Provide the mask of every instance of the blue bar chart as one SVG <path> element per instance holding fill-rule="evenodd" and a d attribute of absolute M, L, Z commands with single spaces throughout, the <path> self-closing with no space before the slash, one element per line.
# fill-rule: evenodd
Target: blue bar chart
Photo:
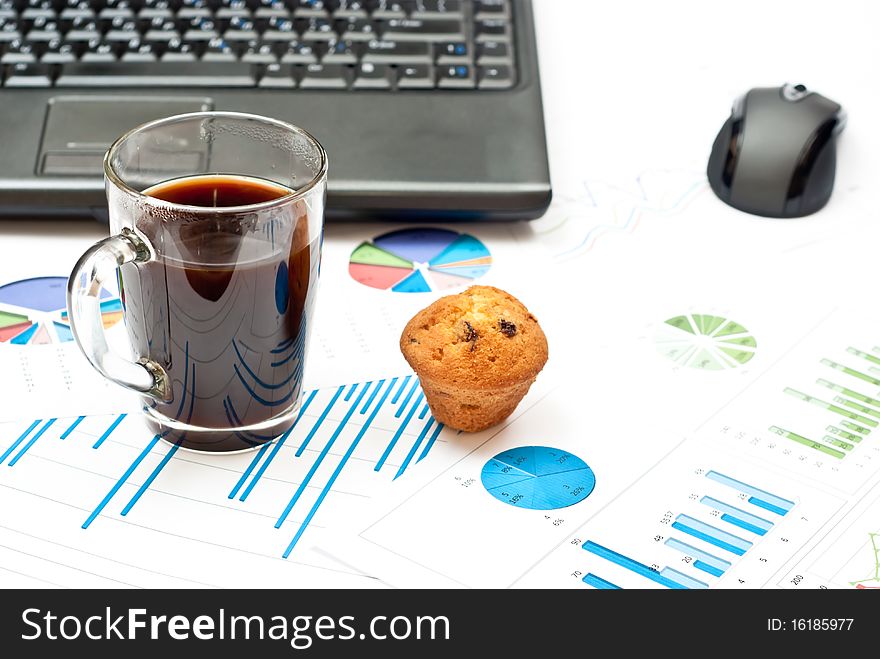
<path fill-rule="evenodd" d="M 634 573 L 648 580 L 672 589 L 685 589 L 689 587 L 676 580 L 662 574 L 655 569 L 600 545 L 592 541 L 589 541 L 583 544 L 583 549 L 595 555 Z"/>
<path fill-rule="evenodd" d="M 679 551 L 684 557 L 691 557 L 695 559 L 693 564 L 695 568 L 708 573 L 714 576 L 719 577 L 731 566 L 730 562 L 672 537 L 665 539 L 665 544 L 671 548 Z"/>
<path fill-rule="evenodd" d="M 780 515 L 785 515 L 794 506 L 793 502 L 787 500 L 764 491 L 714 471 L 709 471 L 706 475 L 706 477 L 741 493 L 748 496 L 748 502 L 760 507 Z"/>
<path fill-rule="evenodd" d="M 751 542 L 712 525 L 682 514 L 677 516 L 672 528 L 680 531 L 731 553 L 741 556 L 753 546 Z"/>
<path fill-rule="evenodd" d="M 772 522 L 736 507 L 723 502 L 711 497 L 706 496 L 701 498 L 700 502 L 714 510 L 721 511 L 720 519 L 728 522 L 758 535 L 763 535 L 772 528 Z"/>
<path fill-rule="evenodd" d="M 605 590 L 619 590 L 620 587 L 597 576 L 591 573 L 583 577 L 583 581 L 594 588 Z"/>
<path fill-rule="evenodd" d="M 571 540 L 570 545 L 579 548 L 579 559 L 572 555 L 565 559 L 583 585 L 604 590 L 606 582 L 623 589 L 663 588 L 668 589 L 744 588 L 758 587 L 789 559 L 802 538 L 806 539 L 839 503 L 758 466 L 694 442 L 685 442 L 588 525 L 584 532 Z M 657 499 L 662 487 L 667 488 L 662 498 Z"/>
<path fill-rule="evenodd" d="M 772 530 L 774 523 L 758 516 L 757 511 L 771 505 L 785 516 L 796 503 L 713 470 L 704 473 L 704 478 L 725 487 L 731 495 L 738 494 L 749 497 L 747 504 L 755 507 L 753 513 L 712 496 L 704 495 L 698 499 L 713 519 L 721 520 L 716 525 L 685 513 L 669 513 L 664 519 L 675 533 L 660 538 L 665 546 L 675 551 L 683 557 L 686 565 L 717 578 L 722 577 L 738 558 L 743 556 L 754 547 L 756 540 Z M 710 587 L 707 582 L 668 566 L 660 567 L 656 564 L 650 566 L 589 540 L 582 545 L 584 550 L 663 587 L 675 589 L 699 589 Z"/>
<path fill-rule="evenodd" d="M 115 546 L 133 555 L 129 566 L 113 563 L 124 585 L 149 585 L 158 573 L 162 584 L 249 585 L 224 583 L 222 572 L 210 570 L 196 559 L 200 552 L 214 553 L 219 563 L 244 557 L 266 565 L 265 579 L 255 577 L 251 584 L 271 585 L 278 560 L 308 573 L 315 558 L 301 559 L 303 538 L 311 532 L 335 528 L 405 476 L 423 459 L 428 463 L 445 441 L 442 427 L 427 410 L 419 382 L 412 374 L 304 392 L 296 425 L 275 441 L 246 454 L 217 456 L 182 451 L 148 432 L 137 412 L 36 419 L 26 423 L 0 424 L 0 492 L 8 505 L 17 500 L 16 511 L 34 511 L 45 506 L 43 520 L 24 512 L 8 531 L 20 534 L 21 542 L 63 546 L 97 561 L 110 561 Z M 55 585 L 78 585 L 74 557 L 59 558 L 48 573 L 57 573 Z M 18 571 L 39 580 L 42 568 L 35 565 Z M 181 556 L 171 563 L 162 556 Z M 238 529 L 233 537 L 223 529 Z"/>

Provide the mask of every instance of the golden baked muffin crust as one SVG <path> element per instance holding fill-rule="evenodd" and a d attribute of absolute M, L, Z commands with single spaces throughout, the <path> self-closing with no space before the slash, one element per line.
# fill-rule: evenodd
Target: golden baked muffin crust
<path fill-rule="evenodd" d="M 415 315 L 405 327 L 400 340 L 400 348 L 407 361 L 419 376 L 431 409 L 438 421 L 462 430 L 481 429 L 498 422 L 512 412 L 548 359 L 547 340 L 536 319 L 519 300 L 502 290 L 487 286 L 472 286 L 460 294 L 443 297 Z"/>

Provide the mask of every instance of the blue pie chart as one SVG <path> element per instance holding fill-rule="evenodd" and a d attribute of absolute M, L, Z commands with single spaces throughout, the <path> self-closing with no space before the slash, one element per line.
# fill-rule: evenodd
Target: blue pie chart
<path fill-rule="evenodd" d="M 550 510 L 568 507 L 586 499 L 593 491 L 596 481 L 594 472 L 581 458 L 564 450 L 543 446 L 523 446 L 506 450 L 496 455 L 485 464 L 481 473 L 481 483 L 489 494 L 503 503 L 519 508 L 535 510 Z"/>

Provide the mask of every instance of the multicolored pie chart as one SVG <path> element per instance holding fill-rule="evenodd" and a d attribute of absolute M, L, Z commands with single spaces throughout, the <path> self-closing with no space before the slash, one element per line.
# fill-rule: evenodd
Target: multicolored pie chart
<path fill-rule="evenodd" d="M 38 277 L 14 282 L 0 286 L 0 342 L 16 345 L 33 345 L 63 343 L 73 340 L 66 308 L 66 277 Z M 101 307 L 104 328 L 109 328 L 122 320 L 122 304 L 120 299 L 103 289 Z"/>
<path fill-rule="evenodd" d="M 369 287 L 401 293 L 420 293 L 466 286 L 485 274 L 490 269 L 492 262 L 491 253 L 481 241 L 471 235 L 438 228 L 410 228 L 387 233 L 359 245 L 351 254 L 349 268 L 350 276 L 360 283 Z"/>

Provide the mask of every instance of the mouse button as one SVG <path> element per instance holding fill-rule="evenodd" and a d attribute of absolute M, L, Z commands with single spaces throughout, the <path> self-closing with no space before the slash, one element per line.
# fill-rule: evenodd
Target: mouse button
<path fill-rule="evenodd" d="M 838 121 L 844 115 L 842 106 L 838 103 L 818 93 L 812 93 L 803 105 L 805 112 L 809 112 L 809 114 L 816 127 L 822 126 L 827 122 L 833 120 Z"/>
<path fill-rule="evenodd" d="M 735 158 L 739 140 L 739 133 L 738 126 L 735 134 L 734 129 L 734 123 L 741 125 L 741 121 L 735 122 L 732 118 L 728 118 L 717 135 L 713 145 L 706 172 L 711 186 L 716 195 L 725 200 L 729 198 L 735 164 Z"/>
<path fill-rule="evenodd" d="M 845 128 L 847 124 L 848 120 L 848 113 L 841 108 L 838 112 L 836 118 L 836 122 L 834 130 L 834 135 L 839 135 Z"/>
<path fill-rule="evenodd" d="M 802 84 L 797 84 L 785 83 L 780 90 L 781 97 L 787 101 L 794 102 L 799 101 L 811 93 L 806 86 Z"/>
<path fill-rule="evenodd" d="M 731 118 L 735 120 L 742 120 L 745 110 L 746 101 L 748 96 L 748 93 L 738 96 L 733 102 L 731 110 Z"/>
<path fill-rule="evenodd" d="M 798 163 L 792 175 L 787 197 L 785 212 L 787 216 L 800 216 L 814 212 L 824 206 L 831 194 L 836 168 L 836 151 L 834 147 L 834 136 L 837 122 L 836 117 L 825 122 L 814 134 L 810 140 L 804 147 Z"/>
<path fill-rule="evenodd" d="M 828 202 L 832 193 L 836 170 L 836 151 L 833 144 L 826 143 L 825 147 L 820 150 L 807 177 L 807 181 L 802 195 L 800 209 L 801 215 L 807 215 L 820 209 Z"/>
<path fill-rule="evenodd" d="M 784 212 L 791 176 L 803 147 L 816 127 L 803 120 L 803 112 L 791 113 L 780 100 L 778 88 L 752 89 L 748 94 L 744 115 L 741 143 L 731 186 L 730 203 L 738 208 L 761 215 L 778 216 Z"/>

